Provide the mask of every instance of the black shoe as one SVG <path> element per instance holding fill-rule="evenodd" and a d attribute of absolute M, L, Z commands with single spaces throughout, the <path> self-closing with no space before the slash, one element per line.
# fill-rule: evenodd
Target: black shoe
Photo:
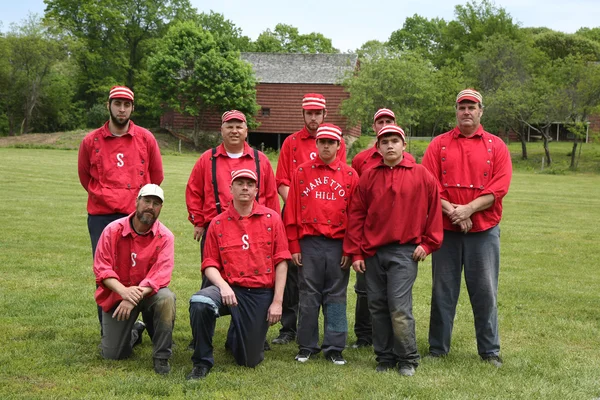
<path fill-rule="evenodd" d="M 414 375 L 416 371 L 415 366 L 414 366 L 410 364 L 406 364 L 404 365 L 399 365 L 398 371 L 400 375 L 405 376 L 412 376 Z"/>
<path fill-rule="evenodd" d="M 344 365 L 348 362 L 344 359 L 340 351 L 329 351 L 325 356 L 326 359 L 336 365 Z"/>
<path fill-rule="evenodd" d="M 164 375 L 168 374 L 170 372 L 171 368 L 169 364 L 168 359 L 164 359 L 154 358 L 154 370 L 157 374 Z"/>
<path fill-rule="evenodd" d="M 492 355 L 490 356 L 482 357 L 482 360 L 498 368 L 502 367 L 503 363 L 502 359 L 497 355 Z"/>
<path fill-rule="evenodd" d="M 287 334 L 280 334 L 279 336 L 271 341 L 271 343 L 275 344 L 284 345 L 289 343 L 295 340 L 295 337 Z"/>
<path fill-rule="evenodd" d="M 376 372 L 385 372 L 391 370 L 395 368 L 395 364 L 394 363 L 386 362 L 379 362 L 376 368 Z"/>
<path fill-rule="evenodd" d="M 188 350 L 194 351 L 195 349 L 195 344 L 193 338 L 188 345 L 187 347 L 187 351 Z"/>
<path fill-rule="evenodd" d="M 294 359 L 302 363 L 303 363 L 309 360 L 309 359 L 312 354 L 310 350 L 304 349 L 300 349 L 298 353 Z"/>
<path fill-rule="evenodd" d="M 448 355 L 446 354 L 445 354 L 429 352 L 425 357 L 428 358 L 435 359 L 439 359 L 444 358 Z"/>
<path fill-rule="evenodd" d="M 208 367 L 198 366 L 194 366 L 191 372 L 186 376 L 186 380 L 198 380 L 203 379 L 208 375 L 210 370 Z"/>
<path fill-rule="evenodd" d="M 361 339 L 359 338 L 351 347 L 355 349 L 361 348 L 368 347 L 372 346 L 372 343 L 365 339 Z"/>
<path fill-rule="evenodd" d="M 133 340 L 132 347 L 139 346 L 142 342 L 142 335 L 146 327 L 145 323 L 142 321 L 136 321 L 133 326 L 132 331 L 132 342 Z"/>
<path fill-rule="evenodd" d="M 267 340 L 265 338 L 264 346 L 263 350 L 266 351 L 270 351 L 271 349 L 271 348 Z"/>

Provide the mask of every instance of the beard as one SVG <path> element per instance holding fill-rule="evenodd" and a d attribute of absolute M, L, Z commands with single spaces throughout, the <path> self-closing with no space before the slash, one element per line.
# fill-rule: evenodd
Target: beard
<path fill-rule="evenodd" d="M 137 211 L 136 214 L 137 219 L 142 223 L 146 225 L 151 225 L 156 221 L 156 217 L 153 213 L 149 212 L 143 212 Z"/>
<path fill-rule="evenodd" d="M 119 128 L 124 128 L 128 123 L 130 119 L 129 117 L 122 119 L 121 120 L 110 111 L 110 117 L 113 124 Z"/>

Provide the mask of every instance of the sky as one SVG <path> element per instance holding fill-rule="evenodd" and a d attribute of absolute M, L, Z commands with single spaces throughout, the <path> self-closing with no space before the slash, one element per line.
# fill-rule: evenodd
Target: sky
<path fill-rule="evenodd" d="M 364 43 L 370 40 L 386 41 L 392 32 L 402 28 L 405 18 L 417 14 L 428 19 L 438 17 L 448 21 L 454 19 L 454 7 L 458 4 L 466 4 L 468 1 L 439 0 L 402 1 L 398 0 L 360 1 L 335 0 L 325 1 L 304 0 L 300 1 L 264 0 L 256 1 L 240 0 L 191 0 L 192 5 L 200 12 L 216 11 L 222 14 L 242 30 L 244 34 L 254 40 L 267 28 L 273 30 L 277 23 L 284 23 L 297 27 L 301 34 L 318 32 L 331 39 L 334 47 L 344 52 L 357 50 Z M 504 8 L 521 27 L 546 27 L 559 31 L 572 33 L 583 27 L 593 27 L 600 26 L 600 0 L 496 0 L 495 5 Z M 29 13 L 36 13 L 43 17 L 45 6 L 43 0 L 1 0 L 0 11 L 1 30 L 6 31 L 12 23 L 18 23 L 27 17 Z"/>

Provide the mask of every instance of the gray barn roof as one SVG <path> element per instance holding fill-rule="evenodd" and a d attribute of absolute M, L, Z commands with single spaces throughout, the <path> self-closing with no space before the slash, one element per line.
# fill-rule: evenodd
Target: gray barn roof
<path fill-rule="evenodd" d="M 339 84 L 347 72 L 353 72 L 357 66 L 358 58 L 357 54 L 302 54 L 280 53 L 241 53 L 241 58 L 252 65 L 258 82 L 263 83 L 288 83 L 311 84 Z"/>

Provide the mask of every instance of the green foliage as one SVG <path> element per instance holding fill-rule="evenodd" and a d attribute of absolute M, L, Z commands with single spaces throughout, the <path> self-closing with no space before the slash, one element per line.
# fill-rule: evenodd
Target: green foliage
<path fill-rule="evenodd" d="M 107 109 L 106 103 L 100 103 L 93 106 L 88 110 L 86 122 L 86 127 L 92 129 L 98 128 L 106 123 L 109 118 L 109 113 Z"/>
<path fill-rule="evenodd" d="M 242 52 L 252 51 L 252 43 L 250 38 L 242 34 L 242 30 L 231 21 L 226 19 L 223 14 L 216 13 L 211 10 L 209 13 L 201 13 L 196 16 L 197 23 L 206 31 L 210 32 L 218 43 L 220 48 L 226 48 L 230 46 Z"/>
<path fill-rule="evenodd" d="M 591 61 L 595 61 L 600 60 L 600 42 L 595 41 L 583 34 L 570 34 L 554 31 L 547 31 L 533 36 L 535 47 L 543 51 L 552 60 L 564 59 L 570 56 L 581 57 Z"/>
<path fill-rule="evenodd" d="M 259 52 L 290 53 L 339 53 L 337 49 L 333 48 L 331 40 L 319 33 L 300 34 L 297 28 L 290 25 L 280 23 L 276 25 L 275 29 L 272 31 L 268 29 L 259 35 L 257 39 L 253 44 L 254 51 Z"/>

